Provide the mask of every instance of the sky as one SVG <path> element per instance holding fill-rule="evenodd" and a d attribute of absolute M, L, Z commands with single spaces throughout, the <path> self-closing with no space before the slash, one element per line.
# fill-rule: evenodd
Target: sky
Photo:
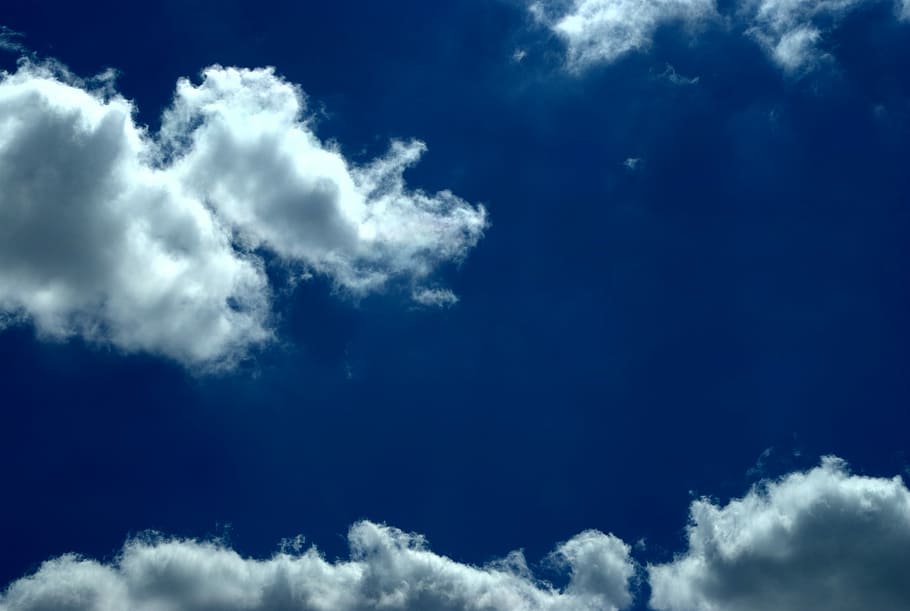
<path fill-rule="evenodd" d="M 0 10 L 0 561 L 0 611 L 457 609 L 738 611 L 827 609 L 896 611 L 910 608 L 910 446 L 910 314 L 910 3 L 905 0 L 485 0 L 362 2 L 165 0 L 137 3 L 6 0 Z"/>

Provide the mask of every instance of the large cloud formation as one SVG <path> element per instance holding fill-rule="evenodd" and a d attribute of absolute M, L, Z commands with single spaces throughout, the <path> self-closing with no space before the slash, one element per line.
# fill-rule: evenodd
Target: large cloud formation
<path fill-rule="evenodd" d="M 136 540 L 126 544 L 116 562 L 106 565 L 69 555 L 44 563 L 36 574 L 13 583 L 0 600 L 1 611 L 33 611 L 52 609 L 72 611 L 138 611 L 269 610 L 356 611 L 369 609 L 406 610 L 614 610 L 626 607 L 631 601 L 629 584 L 635 569 L 627 546 L 615 537 L 594 531 L 585 532 L 557 547 L 552 556 L 571 571 L 568 586 L 561 591 L 533 578 L 520 552 L 512 552 L 506 560 L 483 567 L 464 565 L 430 551 L 422 537 L 370 522 L 360 522 L 349 531 L 350 561 L 328 562 L 313 548 L 301 554 L 282 552 L 267 560 L 245 559 L 232 550 L 216 544 L 181 540 L 152 542 Z"/>
<path fill-rule="evenodd" d="M 694 26 L 718 16 L 714 0 L 573 0 L 568 3 L 557 0 L 539 0 L 529 5 L 531 12 L 538 20 L 551 28 L 566 44 L 567 67 L 576 73 L 595 64 L 613 62 L 629 52 L 646 50 L 651 43 L 654 32 L 661 25 L 674 22 Z M 789 74 L 802 73 L 816 65 L 827 56 L 820 47 L 827 31 L 835 27 L 854 9 L 883 0 L 736 0 L 730 20 L 765 49 L 773 62 Z M 887 0 L 895 2 L 897 12 L 905 19 L 910 19 L 910 0 Z"/>
<path fill-rule="evenodd" d="M 802 611 L 810 608 L 831 611 L 896 611 L 910 609 L 910 492 L 899 477 L 887 479 L 850 475 L 842 461 L 827 457 L 819 467 L 758 486 L 743 497 L 720 507 L 705 499 L 692 503 L 687 552 L 668 564 L 648 567 L 652 590 L 651 607 L 667 611 Z"/>
<path fill-rule="evenodd" d="M 487 223 L 484 207 L 471 205 L 446 191 L 430 194 L 406 187 L 402 174 L 426 150 L 422 142 L 394 142 L 388 153 L 363 167 L 351 166 L 337 149 L 317 139 L 306 116 L 303 92 L 268 69 L 207 68 L 199 85 L 181 79 L 173 104 L 164 114 L 161 132 L 155 136 L 134 122 L 134 105 L 105 86 L 94 89 L 58 68 L 25 63 L 16 73 L 0 75 L 0 325 L 29 320 L 43 336 L 61 338 L 76 335 L 122 349 L 162 354 L 190 366 L 213 367 L 228 365 L 271 337 L 269 287 L 259 253 L 269 251 L 287 261 L 332 278 L 336 285 L 355 294 L 377 289 L 394 277 L 404 278 L 417 288 L 440 262 L 462 258 L 479 239 Z"/>

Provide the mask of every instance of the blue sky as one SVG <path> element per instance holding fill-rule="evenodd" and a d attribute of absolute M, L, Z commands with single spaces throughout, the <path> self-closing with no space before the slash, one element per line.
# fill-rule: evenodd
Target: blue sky
<path fill-rule="evenodd" d="M 6 0 L 0 20 L 0 356 L 2 365 L 0 609 L 436 609 L 907 609 L 910 493 L 897 476 L 907 473 L 910 180 L 910 4 L 884 0 L 632 0 L 392 2 L 71 2 Z"/>

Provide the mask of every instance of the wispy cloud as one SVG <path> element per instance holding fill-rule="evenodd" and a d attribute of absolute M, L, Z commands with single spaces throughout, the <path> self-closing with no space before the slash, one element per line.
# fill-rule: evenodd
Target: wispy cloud
<path fill-rule="evenodd" d="M 665 69 L 659 76 L 662 78 L 675 85 L 696 85 L 700 80 L 700 76 L 688 77 L 681 74 L 671 65 L 667 64 Z"/>
<path fill-rule="evenodd" d="M 455 293 L 447 289 L 439 289 L 423 288 L 414 291 L 412 297 L 414 301 L 422 305 L 430 307 L 450 307 L 458 303 L 459 299 Z"/>
<path fill-rule="evenodd" d="M 3 50 L 16 53 L 21 53 L 27 50 L 20 40 L 24 37 L 22 34 L 7 27 L 0 24 L 0 50 Z"/>
<path fill-rule="evenodd" d="M 595 64 L 612 62 L 631 52 L 646 50 L 651 44 L 653 35 L 659 26 L 672 22 L 679 22 L 692 26 L 711 18 L 716 14 L 714 0 L 576 0 L 567 12 L 562 9 L 565 3 L 543 0 L 529 5 L 537 20 L 551 28 L 567 45 L 566 65 L 570 71 L 579 72 Z"/>
<path fill-rule="evenodd" d="M 630 171 L 635 171 L 640 165 L 643 159 L 636 157 L 629 157 L 623 161 L 623 165 L 626 169 Z"/>
<path fill-rule="evenodd" d="M 566 68 L 578 74 L 594 64 L 610 64 L 628 53 L 645 51 L 650 47 L 654 32 L 662 25 L 676 22 L 690 27 L 705 23 L 719 16 L 713 0 L 575 0 L 568 2 L 557 0 L 539 0 L 529 5 L 530 11 L 537 21 L 546 25 L 566 43 Z M 822 48 L 826 35 L 854 10 L 878 0 L 738 0 L 732 6 L 729 21 L 764 48 L 772 61 L 789 74 L 803 74 L 829 57 Z M 910 0 L 893 0 L 898 14 L 904 19 L 910 19 Z"/>
<path fill-rule="evenodd" d="M 820 47 L 826 31 L 838 23 L 851 11 L 868 2 L 868 0 L 759 0 L 744 3 L 743 13 L 749 20 L 748 34 L 765 48 L 774 62 L 786 71 L 792 73 L 806 70 L 816 65 L 827 56 Z"/>

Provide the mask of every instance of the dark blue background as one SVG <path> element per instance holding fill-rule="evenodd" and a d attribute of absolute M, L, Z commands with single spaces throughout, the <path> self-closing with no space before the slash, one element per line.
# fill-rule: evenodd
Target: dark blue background
<path fill-rule="evenodd" d="M 0 413 L 0 584 L 24 575 L 51 556 L 70 551 L 109 559 L 129 534 L 150 528 L 185 536 L 226 535 L 243 554 L 270 555 L 282 538 L 302 534 L 332 557 L 346 554 L 344 534 L 353 520 L 367 518 L 426 534 L 435 551 L 477 564 L 520 547 L 536 562 L 557 543 L 588 527 L 613 532 L 631 543 L 646 537 L 642 560 L 660 561 L 681 550 L 691 494 L 740 495 L 755 477 L 813 465 L 822 453 L 840 454 L 858 471 L 891 476 L 907 465 L 910 223 L 910 28 L 896 23 L 886 2 L 860 11 L 825 42 L 838 61 L 803 79 L 787 79 L 741 31 L 709 27 L 694 45 L 669 27 L 658 32 L 651 50 L 573 78 L 560 70 L 561 43 L 531 21 L 520 4 L 500 1 L 277 2 L 170 1 L 146 3 L 5 0 L 0 22 L 27 35 L 24 42 L 41 57 L 55 57 L 84 77 L 111 66 L 121 71 L 117 88 L 138 103 L 139 120 L 155 128 L 180 76 L 194 76 L 206 65 L 272 66 L 308 92 L 322 138 L 338 140 L 349 159 L 364 160 L 384 151 L 390 137 L 422 138 L 431 150 L 407 176 L 412 187 L 444 189 L 489 207 L 493 226 L 463 264 L 439 273 L 463 300 L 450 311 L 415 310 L 397 289 L 354 303 L 336 297 L 318 278 L 279 298 L 280 335 L 285 341 L 231 375 L 198 378 L 154 357 L 120 355 L 78 343 L 40 343 L 26 327 L 0 334 L 3 409 Z M 668 65 L 700 82 L 680 87 L 659 76 Z M 746 474 L 767 447 L 776 448 L 762 471 Z M 643 158 L 635 172 L 622 167 L 627 156 Z M 517 47 L 529 52 L 521 64 L 510 59 Z"/>

